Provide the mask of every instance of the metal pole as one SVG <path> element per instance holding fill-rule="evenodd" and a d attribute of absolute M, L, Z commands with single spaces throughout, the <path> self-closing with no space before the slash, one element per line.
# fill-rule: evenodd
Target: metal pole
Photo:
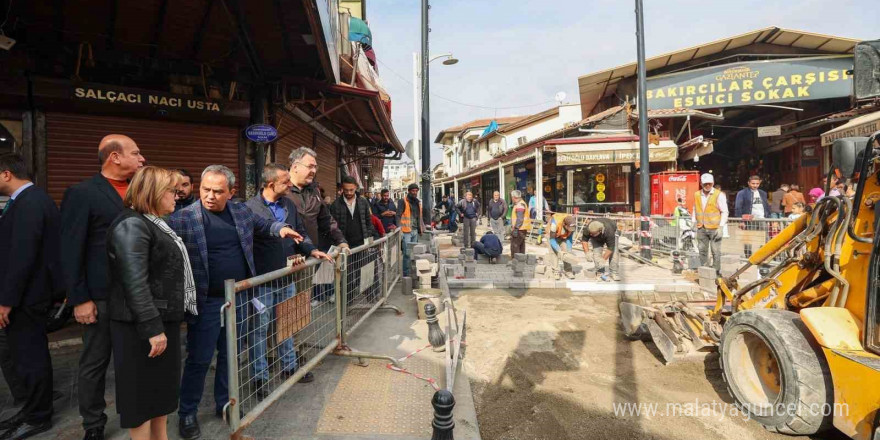
<path fill-rule="evenodd" d="M 422 219 L 426 221 L 431 218 L 432 200 L 430 166 L 430 134 L 429 115 L 430 111 L 429 100 L 429 72 L 428 68 L 429 56 L 429 12 L 430 6 L 428 0 L 422 0 L 421 59 L 421 82 L 422 86 L 421 95 L 421 166 L 422 170 L 421 179 L 422 213 Z"/>
<path fill-rule="evenodd" d="M 544 198 L 543 193 L 543 164 L 541 148 L 535 148 L 536 173 L 534 193 L 535 201 L 535 219 L 542 221 L 544 220 L 543 202 Z"/>
<path fill-rule="evenodd" d="M 650 219 L 651 197 L 648 128 L 646 88 L 645 47 L 644 39 L 643 6 L 643 0 L 635 0 L 637 33 L 637 62 L 639 129 L 640 159 L 640 191 L 641 225 L 640 229 L 641 257 L 651 259 Z"/>
<path fill-rule="evenodd" d="M 413 75 L 414 97 L 413 144 L 413 157 L 411 158 L 414 162 L 414 167 L 418 176 L 421 165 L 420 158 L 421 154 L 420 147 L 421 134 L 420 131 L 421 115 L 420 111 L 421 101 L 420 75 L 421 65 L 420 56 L 418 52 L 413 52 Z"/>

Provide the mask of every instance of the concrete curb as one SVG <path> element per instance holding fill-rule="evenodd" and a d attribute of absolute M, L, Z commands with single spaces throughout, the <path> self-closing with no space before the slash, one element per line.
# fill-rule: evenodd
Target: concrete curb
<path fill-rule="evenodd" d="M 583 281 L 563 281 L 511 278 L 507 280 L 452 279 L 447 279 L 448 288 L 452 290 L 481 289 L 569 289 L 575 295 L 598 294 L 616 294 L 622 292 L 649 292 L 672 293 L 686 293 L 695 294 L 700 293 L 700 287 L 690 283 L 667 283 L 663 284 L 641 283 L 626 283 Z"/>

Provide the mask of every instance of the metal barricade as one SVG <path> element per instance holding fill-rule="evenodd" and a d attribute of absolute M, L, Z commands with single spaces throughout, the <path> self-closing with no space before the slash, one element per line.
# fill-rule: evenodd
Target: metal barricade
<path fill-rule="evenodd" d="M 390 291 L 399 279 L 402 268 L 401 233 L 395 230 L 382 238 L 344 252 L 333 251 L 335 264 L 322 260 L 310 259 L 303 264 L 278 270 L 241 281 L 226 280 L 226 303 L 221 310 L 221 324 L 225 330 L 227 359 L 225 368 L 218 367 L 217 374 L 228 374 L 229 400 L 223 411 L 235 437 L 329 354 L 349 357 L 382 359 L 397 364 L 393 357 L 355 351 L 348 347 L 346 340 L 377 309 L 391 309 L 402 315 L 396 307 L 386 304 Z"/>

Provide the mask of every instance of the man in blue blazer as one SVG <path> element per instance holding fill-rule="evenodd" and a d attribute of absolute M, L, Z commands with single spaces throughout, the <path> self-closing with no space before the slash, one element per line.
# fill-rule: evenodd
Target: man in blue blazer
<path fill-rule="evenodd" d="M 748 188 L 745 188 L 738 192 L 735 201 L 734 217 L 742 217 L 746 215 L 760 219 L 765 218 L 769 218 L 771 213 L 766 191 L 758 189 L 761 183 L 761 177 L 754 175 L 749 178 L 748 184 Z"/>
<path fill-rule="evenodd" d="M 197 292 L 198 316 L 187 316 L 187 356 L 181 383 L 179 414 L 179 429 L 182 439 L 195 439 L 201 435 L 197 417 L 197 411 L 204 388 L 204 383 L 213 355 L 217 350 L 217 364 L 214 386 L 216 416 L 222 416 L 222 409 L 229 400 L 226 337 L 220 323 L 220 310 L 225 301 L 224 280 L 229 279 L 242 280 L 257 274 L 253 256 L 254 235 L 290 238 L 299 243 L 305 238 L 285 223 L 269 221 L 256 215 L 244 204 L 228 203 L 233 194 L 235 176 L 228 167 L 212 164 L 203 171 L 200 186 L 200 201 L 172 214 L 169 225 L 184 242 L 188 251 Z M 239 320 L 239 334 L 244 330 L 242 323 L 246 322 L 247 298 L 237 298 L 237 312 L 244 317 Z"/>

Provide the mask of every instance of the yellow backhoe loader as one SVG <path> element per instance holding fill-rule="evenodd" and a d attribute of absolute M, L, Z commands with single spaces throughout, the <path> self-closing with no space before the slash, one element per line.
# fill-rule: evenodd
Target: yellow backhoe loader
<path fill-rule="evenodd" d="M 723 378 L 741 410 L 769 430 L 785 434 L 810 435 L 834 426 L 853 439 L 880 440 L 880 257 L 880 207 L 880 131 L 867 138 L 848 138 L 836 140 L 832 147 L 833 164 L 829 175 L 850 179 L 857 189 L 853 196 L 828 196 L 820 199 L 811 212 L 799 218 L 747 259 L 746 263 L 730 276 L 717 278 L 717 301 L 712 305 L 678 301 L 656 304 L 619 303 L 622 325 L 628 335 L 652 340 L 668 363 L 695 350 L 718 349 Z M 855 67 L 856 98 L 878 94 L 880 82 L 880 42 L 868 42 L 857 45 Z M 741 281 L 749 267 L 772 264 L 770 272 L 753 282 Z"/>

